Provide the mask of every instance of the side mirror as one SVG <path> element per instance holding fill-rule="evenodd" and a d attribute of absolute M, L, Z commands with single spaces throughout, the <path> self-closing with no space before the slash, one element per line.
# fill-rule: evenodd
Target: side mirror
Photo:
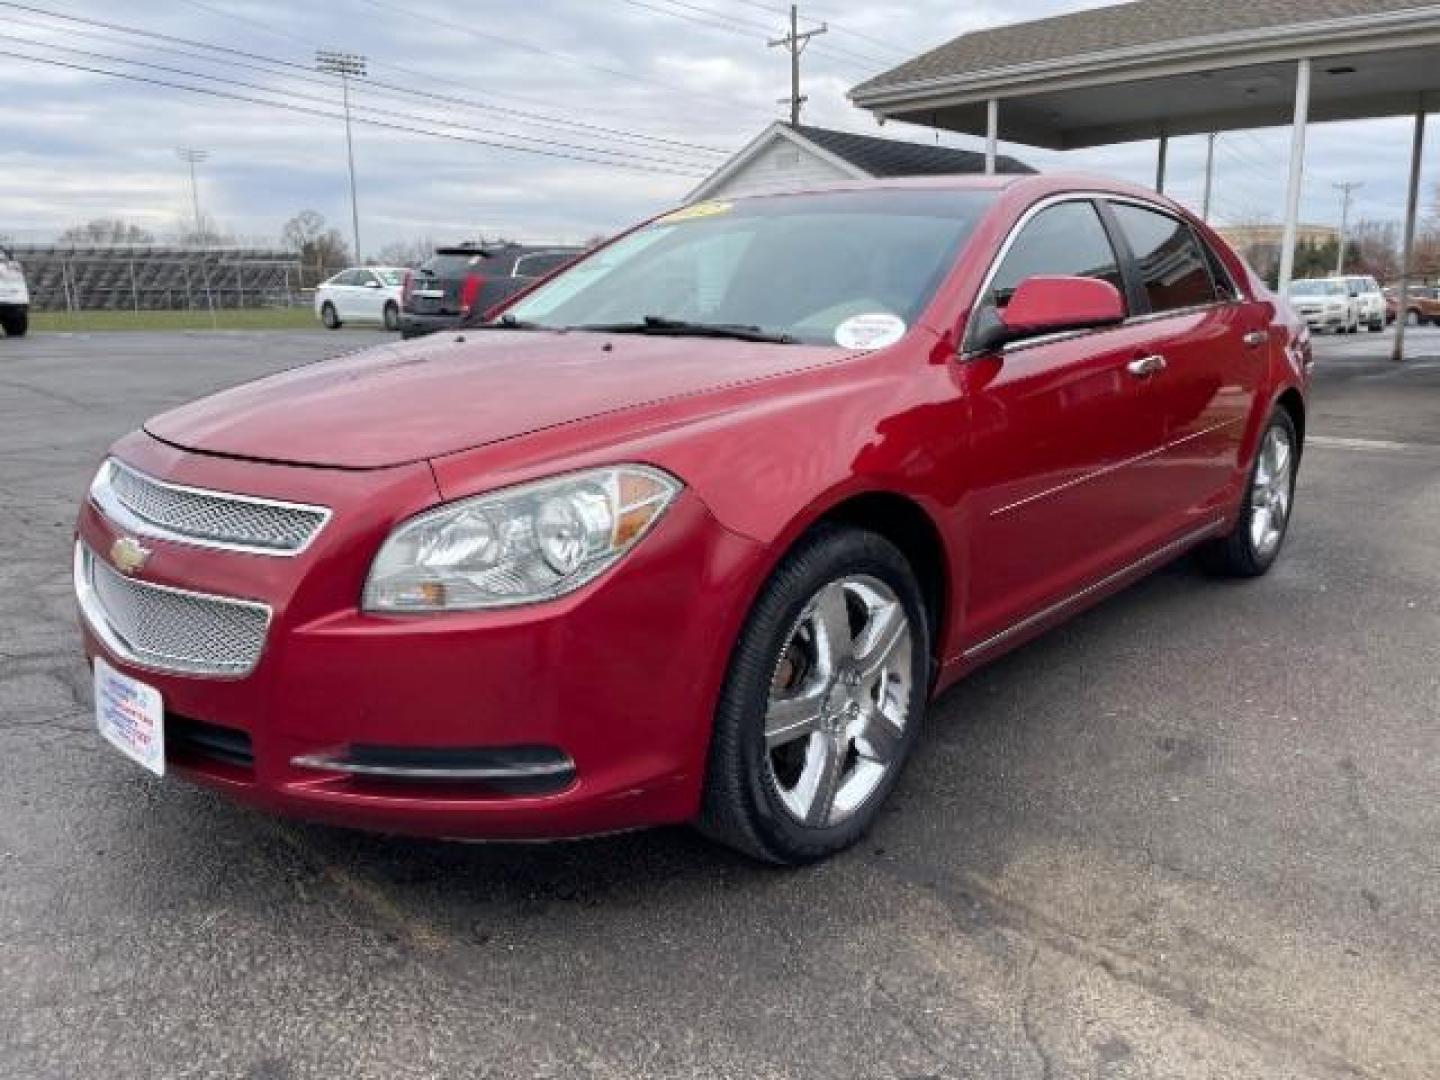
<path fill-rule="evenodd" d="M 378 289 L 382 287 L 380 282 L 372 279 L 366 283 L 366 288 Z"/>
<path fill-rule="evenodd" d="M 1014 341 L 1056 333 L 1113 326 L 1125 321 L 1125 305 L 1120 293 L 1111 283 L 1093 278 L 1058 276 L 1035 276 L 1022 281 L 1014 291 L 1009 301 L 975 336 L 972 348 L 981 351 L 990 351 Z"/>

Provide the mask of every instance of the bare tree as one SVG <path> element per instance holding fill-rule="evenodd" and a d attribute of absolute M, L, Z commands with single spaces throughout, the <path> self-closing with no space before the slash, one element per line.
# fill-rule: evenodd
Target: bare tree
<path fill-rule="evenodd" d="M 150 244 L 155 242 L 154 235 L 140 226 L 120 218 L 95 218 L 83 225 L 73 226 L 62 232 L 58 238 L 59 243 L 104 245 L 119 244 Z"/>
<path fill-rule="evenodd" d="M 335 269 L 348 265 L 351 261 L 350 250 L 339 230 L 329 226 L 322 214 L 310 209 L 301 211 L 284 224 L 281 236 L 283 246 L 298 253 L 300 257 L 303 283 L 314 284 L 325 278 L 327 269 Z"/>
<path fill-rule="evenodd" d="M 1398 278 L 1400 267 L 1399 225 L 1395 222 L 1363 219 L 1352 228 L 1347 244 L 1354 257 L 1349 264 L 1358 272 L 1370 275 L 1383 283 Z"/>
<path fill-rule="evenodd" d="M 402 267 L 412 267 L 417 266 L 432 254 L 437 246 L 431 237 L 426 236 L 407 241 L 394 241 L 380 248 L 372 261 L 379 265 Z"/>
<path fill-rule="evenodd" d="M 231 234 L 224 232 L 210 215 L 206 214 L 201 217 L 197 227 L 195 223 L 187 219 L 177 231 L 178 240 L 183 245 L 203 247 L 215 247 L 232 246 L 236 244 L 236 238 Z"/>

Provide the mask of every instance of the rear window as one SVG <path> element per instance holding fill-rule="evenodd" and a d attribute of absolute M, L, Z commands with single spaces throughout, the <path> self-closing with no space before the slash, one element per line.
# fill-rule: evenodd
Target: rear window
<path fill-rule="evenodd" d="M 1165 213 L 1126 203 L 1113 203 L 1112 208 L 1131 247 L 1140 271 L 1142 285 L 1152 311 L 1163 312 L 1213 303 L 1221 296 L 1211 276 L 1207 260 L 1189 226 L 1182 221 Z"/>
<path fill-rule="evenodd" d="M 385 284 L 390 286 L 394 286 L 403 284 L 404 275 L 403 271 L 392 269 L 377 269 L 372 272 Z"/>
<path fill-rule="evenodd" d="M 460 277 L 487 262 L 489 258 L 486 254 L 477 251 L 472 253 L 438 253 L 425 260 L 420 269 L 441 277 Z"/>

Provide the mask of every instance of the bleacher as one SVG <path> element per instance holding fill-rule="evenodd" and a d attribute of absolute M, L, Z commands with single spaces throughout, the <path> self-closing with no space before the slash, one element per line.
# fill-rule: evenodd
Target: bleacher
<path fill-rule="evenodd" d="M 48 311 L 162 310 L 288 306 L 301 301 L 302 286 L 313 286 L 314 272 L 303 277 L 299 255 L 289 250 L 242 247 L 199 248 L 155 245 L 11 244 L 12 253 L 24 268 L 34 310 Z"/>

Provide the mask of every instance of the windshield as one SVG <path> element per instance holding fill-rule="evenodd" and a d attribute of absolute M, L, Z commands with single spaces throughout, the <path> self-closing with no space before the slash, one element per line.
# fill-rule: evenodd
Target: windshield
<path fill-rule="evenodd" d="M 1342 294 L 1346 291 L 1344 285 L 1339 282 L 1326 280 L 1303 280 L 1293 282 L 1290 287 L 1290 294 L 1296 296 L 1320 296 Z"/>
<path fill-rule="evenodd" d="M 506 312 L 517 321 L 553 328 L 643 323 L 647 319 L 749 328 L 806 343 L 849 346 L 863 340 L 893 343 L 923 310 L 980 216 L 994 200 L 993 191 L 888 190 L 785 196 L 697 204 L 657 219 L 564 271 Z"/>

